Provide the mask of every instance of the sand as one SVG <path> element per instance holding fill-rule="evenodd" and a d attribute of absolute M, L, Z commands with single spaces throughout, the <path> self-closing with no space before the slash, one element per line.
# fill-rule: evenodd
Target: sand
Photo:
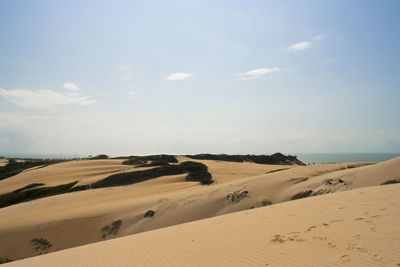
<path fill-rule="evenodd" d="M 46 252 L 52 252 L 100 241 L 105 244 L 110 243 L 104 240 L 131 235 L 138 236 L 147 231 L 156 232 L 166 227 L 221 215 L 241 211 L 252 212 L 265 209 L 272 210 L 279 206 L 304 200 L 288 201 L 297 193 L 311 190 L 316 195 L 334 193 L 328 195 L 306 198 L 307 202 L 351 192 L 358 188 L 371 187 L 380 192 L 384 188 L 398 188 L 390 186 L 380 186 L 384 181 L 400 178 L 400 157 L 385 162 L 369 165 L 362 163 L 348 163 L 301 166 L 266 165 L 250 163 L 238 163 L 200 160 L 208 166 L 217 183 L 206 187 L 195 182 L 188 182 L 184 180 L 185 175 L 167 176 L 128 186 L 83 191 L 40 199 L 0 209 L 0 216 L 7 219 L 0 221 L 0 239 L 8 242 L 0 242 L 0 258 L 20 259 L 37 255 Z M 29 178 L 29 183 L 43 181 L 57 183 L 72 181 L 78 177 L 85 181 L 107 175 L 107 171 L 115 172 L 126 171 L 132 166 L 122 165 L 114 160 L 95 160 L 88 162 L 68 162 L 49 166 L 35 170 L 26 171 L 24 175 Z M 300 223 L 292 218 L 306 213 L 310 217 L 319 215 L 320 210 L 313 212 L 312 206 L 326 209 L 320 216 L 338 217 L 335 207 L 325 206 L 324 202 L 315 202 L 302 210 L 298 210 L 296 216 L 281 216 L 272 223 L 279 225 L 287 222 L 295 226 Z M 53 245 L 49 249 L 36 251 L 30 240 L 43 237 Z M 123 223 L 115 232 L 104 236 L 102 230 L 105 226 L 111 227 L 118 219 Z M 149 210 L 155 211 L 155 216 L 145 219 L 144 214 Z M 148 255 L 143 251 L 143 261 L 147 261 L 152 265 Z M 243 232 L 243 239 L 253 227 L 252 225 Z M 246 217 L 248 221 L 257 221 L 259 217 Z M 68 176 L 68 163 L 74 172 Z M 64 168 L 64 176 L 55 176 L 55 172 L 61 173 Z M 44 175 L 44 170 L 50 175 L 54 175 L 52 179 Z M 220 237 L 216 244 L 222 243 L 225 238 Z M 212 252 L 204 249 L 205 257 Z M 19 177 L 20 185 L 27 182 Z M 269 172 L 283 168 L 290 169 L 274 172 Z M 177 241 L 176 247 L 186 242 Z M 294 242 L 284 242 L 284 247 Z M 276 260 L 269 263 L 276 267 Z M 83 164 L 78 168 L 72 168 L 77 164 Z M 275 205 L 268 207 L 262 207 L 271 203 Z M 162 263 L 163 259 L 159 257 L 158 264 Z M 353 195 L 356 200 L 361 195 Z M 216 245 L 210 241 L 210 247 Z M 329 210 L 336 211 L 329 215 Z M 104 164 L 109 167 L 100 167 Z M 51 171 L 45 169 L 52 167 Z M 194 265 L 197 260 L 193 258 Z M 223 252 L 218 252 L 223 257 Z"/>
<path fill-rule="evenodd" d="M 11 263 L 9 266 L 343 266 L 398 266 L 400 262 L 400 206 L 398 200 L 400 185 L 385 185 L 343 192 L 288 202 L 266 207 L 239 212 L 120 238 L 79 247 Z"/>

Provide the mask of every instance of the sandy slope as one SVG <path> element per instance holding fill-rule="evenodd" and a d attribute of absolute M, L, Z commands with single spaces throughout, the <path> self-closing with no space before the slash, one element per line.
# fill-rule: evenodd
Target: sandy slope
<path fill-rule="evenodd" d="M 361 187 L 378 185 L 387 180 L 400 178 L 400 157 L 386 162 L 355 168 L 348 168 L 349 164 L 330 164 L 294 167 L 290 169 L 246 178 L 238 178 L 228 183 L 223 177 L 218 185 L 202 186 L 197 183 L 184 181 L 184 175 L 167 176 L 128 186 L 101 189 L 78 192 L 36 200 L 0 209 L 0 216 L 7 219 L 0 221 L 0 239 L 8 242 L 0 242 L 0 257 L 18 259 L 38 255 L 30 241 L 35 238 L 45 238 L 53 245 L 47 250 L 50 252 L 103 240 L 102 228 L 122 219 L 122 225 L 115 234 L 107 235 L 105 239 L 123 236 L 215 216 L 262 206 L 268 200 L 274 203 L 290 200 L 294 194 L 307 190 L 312 190 L 318 194 L 352 189 Z M 232 172 L 232 163 L 227 164 L 227 168 L 220 167 L 226 163 L 209 161 L 208 165 L 216 178 Z M 144 218 L 144 214 L 150 209 L 156 211 L 153 218 Z M 213 164 L 220 168 L 219 174 Z M 363 164 L 350 164 L 353 167 Z M 236 196 L 232 202 L 232 194 Z"/>
<path fill-rule="evenodd" d="M 400 206 L 398 199 L 400 192 L 400 185 L 387 185 L 360 189 L 282 203 L 277 205 L 239 212 L 120 238 L 79 247 L 11 263 L 9 266 L 194 266 L 348 266 L 400 266 Z"/>
<path fill-rule="evenodd" d="M 0 167 L 3 166 L 7 165 L 8 163 L 8 159 L 6 159 L 0 158 Z"/>

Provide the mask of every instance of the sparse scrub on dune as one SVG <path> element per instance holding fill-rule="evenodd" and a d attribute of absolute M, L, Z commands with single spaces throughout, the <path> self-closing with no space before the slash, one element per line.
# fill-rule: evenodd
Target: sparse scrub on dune
<path fill-rule="evenodd" d="M 99 154 L 99 155 L 88 158 L 92 160 L 101 159 L 107 159 L 110 157 L 108 155 L 104 154 Z"/>
<path fill-rule="evenodd" d="M 262 201 L 262 205 L 264 206 L 268 206 L 273 204 L 271 200 L 267 199 L 265 199 Z"/>
<path fill-rule="evenodd" d="M 145 218 L 149 217 L 153 217 L 155 215 L 155 211 L 151 210 L 148 210 L 144 215 Z"/>
<path fill-rule="evenodd" d="M 14 261 L 12 259 L 5 257 L 0 257 L 0 264 L 8 263 Z"/>
<path fill-rule="evenodd" d="M 102 235 L 102 239 L 104 239 L 107 237 L 111 235 L 117 235 L 120 228 L 122 224 L 122 220 L 117 220 L 113 222 L 112 221 L 111 225 L 105 225 L 101 230 Z"/>
<path fill-rule="evenodd" d="M 308 197 L 312 195 L 313 191 L 311 190 L 305 190 L 307 191 L 300 192 L 294 195 L 291 199 L 294 200 Z"/>
<path fill-rule="evenodd" d="M 246 190 L 242 191 L 241 190 L 237 190 L 233 192 L 228 194 L 226 197 L 226 200 L 230 200 L 234 203 L 238 203 L 248 197 L 248 193 L 250 193 Z"/>
<path fill-rule="evenodd" d="M 277 172 L 289 169 L 287 168 L 280 168 L 282 169 L 278 169 L 272 170 L 268 172 L 265 173 L 267 174 Z"/>
<path fill-rule="evenodd" d="M 138 165 L 137 167 L 158 166 L 168 165 L 170 163 L 178 163 L 178 161 L 175 156 L 171 155 L 160 154 L 162 155 L 158 155 L 138 156 L 132 156 L 128 157 L 125 161 L 122 162 L 122 164 L 127 165 Z"/>
<path fill-rule="evenodd" d="M 400 179 L 392 179 L 388 180 L 381 184 L 381 185 L 385 185 L 392 184 L 400 183 Z"/>
<path fill-rule="evenodd" d="M 53 245 L 46 239 L 40 238 L 33 238 L 31 241 L 31 243 L 34 247 L 37 253 L 38 251 L 40 255 L 41 254 L 48 253 L 48 249 Z"/>

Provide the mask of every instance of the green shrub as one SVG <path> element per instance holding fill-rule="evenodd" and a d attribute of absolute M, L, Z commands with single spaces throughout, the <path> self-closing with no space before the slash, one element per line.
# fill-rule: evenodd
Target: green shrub
<path fill-rule="evenodd" d="M 5 258 L 1 257 L 0 258 L 0 264 L 8 263 L 14 261 L 6 257 Z"/>
<path fill-rule="evenodd" d="M 92 157 L 90 157 L 91 160 L 102 159 L 107 159 L 110 157 L 108 155 L 104 154 L 99 154 L 99 155 Z"/>
<path fill-rule="evenodd" d="M 294 195 L 291 199 L 294 200 L 308 197 L 312 195 L 313 191 L 311 190 L 305 190 L 307 191 L 300 192 Z"/>
<path fill-rule="evenodd" d="M 148 210 L 144 215 L 145 218 L 149 217 L 153 217 L 155 213 L 153 210 Z"/>
<path fill-rule="evenodd" d="M 262 201 L 262 205 L 265 206 L 272 205 L 272 201 L 267 199 L 265 199 Z"/>
<path fill-rule="evenodd" d="M 392 180 L 388 180 L 381 184 L 381 185 L 385 185 L 392 184 L 400 183 L 400 179 L 390 179 Z"/>

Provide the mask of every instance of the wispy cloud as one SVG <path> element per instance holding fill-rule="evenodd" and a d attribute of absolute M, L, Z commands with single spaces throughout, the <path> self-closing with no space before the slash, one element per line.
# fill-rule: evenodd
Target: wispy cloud
<path fill-rule="evenodd" d="M 78 91 L 79 89 L 79 88 L 76 84 L 69 82 L 67 82 L 63 84 L 63 88 L 66 89 L 74 91 Z"/>
<path fill-rule="evenodd" d="M 312 42 L 306 41 L 302 42 L 299 42 L 291 45 L 288 49 L 288 51 L 296 51 L 303 50 L 307 49 L 312 46 Z"/>
<path fill-rule="evenodd" d="M 71 104 L 75 104 L 83 106 L 92 105 L 96 103 L 97 101 L 90 98 L 90 97 L 81 95 L 77 93 L 71 93 L 67 95 L 62 94 L 51 90 L 32 90 L 18 89 L 8 90 L 0 88 L 0 95 L 7 99 L 13 103 L 21 107 L 27 108 L 40 109 L 53 109 L 60 105 Z"/>
<path fill-rule="evenodd" d="M 273 72 L 277 72 L 281 70 L 282 69 L 278 68 L 274 67 L 276 68 L 263 68 L 251 70 L 247 72 L 241 73 L 236 74 L 243 77 L 240 78 L 240 80 L 247 80 L 254 79 L 259 77 Z"/>
<path fill-rule="evenodd" d="M 192 76 L 192 74 L 191 74 L 180 72 L 176 73 L 173 73 L 168 76 L 167 76 L 166 80 L 184 80 Z"/>
<path fill-rule="evenodd" d="M 132 78 L 131 69 L 129 65 L 122 65 L 124 66 L 120 66 L 119 69 L 120 77 L 118 77 L 122 80 L 130 80 Z"/>
<path fill-rule="evenodd" d="M 304 41 L 292 44 L 286 50 L 290 52 L 305 50 L 311 47 L 316 42 L 318 42 L 326 38 L 325 37 L 325 36 L 321 34 L 312 38 L 312 40 L 308 41 Z"/>
<path fill-rule="evenodd" d="M 313 38 L 314 41 L 320 41 L 326 38 L 325 37 L 325 36 L 321 34 L 319 35 L 318 35 L 314 37 Z"/>

